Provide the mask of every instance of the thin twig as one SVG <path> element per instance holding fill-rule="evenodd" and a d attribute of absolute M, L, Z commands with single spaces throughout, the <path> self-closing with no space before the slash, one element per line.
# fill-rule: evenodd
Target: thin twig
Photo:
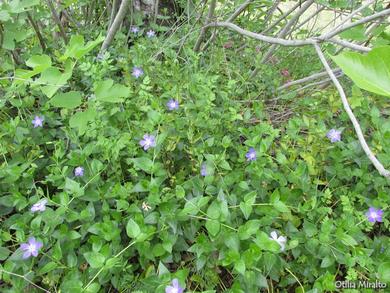
<path fill-rule="evenodd" d="M 352 20 L 353 17 L 361 11 L 369 6 L 377 0 L 370 0 L 365 4 L 361 6 L 357 9 L 353 11 L 350 15 L 339 23 L 334 29 L 335 30 L 339 29 L 340 27 L 349 21 Z"/>
<path fill-rule="evenodd" d="M 292 86 L 304 83 L 321 78 L 329 75 L 328 74 L 326 71 L 324 71 L 322 72 L 316 73 L 304 78 L 297 80 L 292 81 L 283 85 L 278 88 L 278 91 L 288 88 Z M 342 70 L 338 68 L 331 70 L 336 74 L 338 73 Z"/>
<path fill-rule="evenodd" d="M 45 41 L 44 40 L 37 24 L 33 19 L 30 13 L 27 10 L 26 15 L 27 13 L 27 17 L 35 32 L 37 36 L 41 47 L 44 52 L 46 49 Z"/>
<path fill-rule="evenodd" d="M 336 35 L 337 35 L 342 32 L 349 29 L 361 24 L 364 24 L 373 20 L 380 18 L 384 16 L 390 15 L 390 9 L 385 9 L 385 10 L 363 18 L 358 21 L 347 24 L 337 29 L 332 30 L 332 31 L 321 36 L 318 39 L 322 40 L 327 39 L 329 39 Z"/>

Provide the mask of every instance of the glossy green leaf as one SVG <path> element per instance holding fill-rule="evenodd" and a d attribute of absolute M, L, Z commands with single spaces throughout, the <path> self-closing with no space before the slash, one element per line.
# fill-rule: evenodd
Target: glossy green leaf
<path fill-rule="evenodd" d="M 390 46 L 384 46 L 372 50 L 366 55 L 354 52 L 347 52 L 331 57 L 334 61 L 343 71 L 348 77 L 350 77 L 357 86 L 365 90 L 384 96 L 390 97 Z"/>
<path fill-rule="evenodd" d="M 105 257 L 101 253 L 97 252 L 88 252 L 83 254 L 89 265 L 93 268 L 100 268 L 104 265 Z"/>
<path fill-rule="evenodd" d="M 95 91 L 96 99 L 104 102 L 108 102 L 113 103 L 120 102 L 124 99 L 121 98 L 128 97 L 130 93 L 130 92 L 129 88 L 119 84 L 114 85 L 114 81 L 110 79 L 107 80 L 98 82 L 95 86 Z"/>
<path fill-rule="evenodd" d="M 126 226 L 126 231 L 127 235 L 131 238 L 135 238 L 141 234 L 141 231 L 139 226 L 133 219 L 129 219 Z"/>
<path fill-rule="evenodd" d="M 52 64 L 50 56 L 46 55 L 33 55 L 26 61 L 26 65 L 32 68 L 33 68 L 34 75 L 44 71 L 46 69 L 50 67 L 51 67 Z"/>
<path fill-rule="evenodd" d="M 212 236 L 216 236 L 219 233 L 221 226 L 220 222 L 217 220 L 207 220 L 205 226 L 208 231 Z"/>
<path fill-rule="evenodd" d="M 383 262 L 385 263 L 381 263 L 378 268 L 379 277 L 382 282 L 390 282 L 390 262 Z"/>
<path fill-rule="evenodd" d="M 70 40 L 69 43 L 66 48 L 65 52 L 63 56 L 61 56 L 60 60 L 65 60 L 68 58 L 80 59 L 93 49 L 104 40 L 104 36 L 100 36 L 94 40 L 89 42 L 88 43 L 84 45 L 84 37 L 81 35 L 73 35 Z"/>
<path fill-rule="evenodd" d="M 89 109 L 83 112 L 78 112 L 76 113 L 71 117 L 69 121 L 70 127 L 79 129 L 78 130 L 80 135 L 84 133 L 87 128 L 88 123 L 93 120 L 96 115 L 96 111 L 93 109 Z"/>
<path fill-rule="evenodd" d="M 134 163 L 134 165 L 135 167 L 140 169 L 144 171 L 149 174 L 152 172 L 153 166 L 153 162 L 150 158 L 146 157 L 143 157 L 139 158 L 135 158 L 130 160 Z"/>
<path fill-rule="evenodd" d="M 78 107 L 81 103 L 81 93 L 77 91 L 71 91 L 69 92 L 56 94 L 50 101 L 50 104 L 56 107 L 72 109 Z"/>

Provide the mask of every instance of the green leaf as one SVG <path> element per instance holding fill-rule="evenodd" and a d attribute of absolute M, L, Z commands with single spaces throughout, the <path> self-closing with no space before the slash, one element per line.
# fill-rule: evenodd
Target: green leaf
<path fill-rule="evenodd" d="M 130 94 L 130 89 L 122 85 L 118 84 L 114 85 L 114 81 L 110 79 L 103 81 L 101 81 L 95 84 L 95 89 L 94 87 L 96 99 L 100 101 L 114 103 L 123 101 L 122 100 L 122 98 L 128 97 Z"/>
<path fill-rule="evenodd" d="M 270 237 L 266 234 L 264 232 L 260 232 L 260 233 L 256 238 L 254 241 L 258 246 L 260 249 L 265 250 L 271 251 L 277 253 L 275 252 L 280 252 L 280 245 L 274 240 L 270 239 Z"/>
<path fill-rule="evenodd" d="M 81 93 L 77 91 L 71 91 L 69 92 L 56 94 L 50 101 L 50 104 L 56 107 L 71 109 L 78 107 L 81 103 Z"/>
<path fill-rule="evenodd" d="M 129 219 L 129 220 L 126 226 L 126 231 L 127 235 L 131 238 L 137 238 L 141 233 L 140 227 L 139 226 L 133 219 Z"/>
<path fill-rule="evenodd" d="M 253 208 L 252 209 L 252 205 L 248 202 L 241 202 L 240 205 L 239 204 L 241 210 L 244 215 L 245 219 L 248 219 L 251 213 Z"/>
<path fill-rule="evenodd" d="M 108 270 L 109 269 L 115 266 L 119 263 L 119 259 L 114 257 L 109 259 L 106 262 L 105 266 Z"/>
<path fill-rule="evenodd" d="M 76 113 L 70 118 L 69 123 L 70 127 L 74 128 L 78 128 L 79 132 L 79 136 L 80 135 L 84 134 L 87 127 L 88 123 L 94 119 L 96 115 L 96 111 L 93 109 L 89 109 L 83 112 L 78 112 Z"/>
<path fill-rule="evenodd" d="M 135 158 L 130 160 L 135 164 L 133 165 L 140 169 L 144 171 L 149 174 L 152 172 L 153 166 L 154 165 L 152 160 L 146 157 L 143 157 L 139 158 Z"/>
<path fill-rule="evenodd" d="M 256 192 L 251 192 L 247 194 L 246 194 L 243 201 L 240 204 L 240 208 L 244 215 L 245 219 L 248 219 L 253 209 L 253 204 L 255 203 L 256 197 Z"/>
<path fill-rule="evenodd" d="M 220 229 L 221 226 L 219 221 L 217 220 L 207 220 L 205 226 L 208 231 L 212 236 L 216 236 L 219 233 Z"/>
<path fill-rule="evenodd" d="M 357 41 L 363 41 L 367 39 L 367 38 L 365 34 L 365 29 L 364 25 L 360 25 L 351 28 L 339 34 L 341 38 L 354 40 Z"/>
<path fill-rule="evenodd" d="M 219 165 L 220 167 L 226 170 L 232 170 L 229 164 L 226 160 L 222 160 Z"/>
<path fill-rule="evenodd" d="M 51 98 L 56 92 L 59 88 L 66 84 L 66 83 L 71 76 L 72 75 L 72 71 L 69 67 L 63 72 L 65 73 L 61 73 L 59 69 L 55 67 L 50 67 L 45 70 L 42 72 L 40 77 L 36 82 L 36 83 L 44 85 L 41 89 L 44 94 L 49 98 Z"/>
<path fill-rule="evenodd" d="M 184 198 L 186 193 L 185 194 L 185 190 L 181 185 L 177 185 L 176 187 L 175 194 L 176 192 L 176 197 L 179 198 Z"/>
<path fill-rule="evenodd" d="M 218 219 L 220 216 L 220 206 L 218 201 L 216 200 L 215 199 L 210 205 L 207 211 L 207 214 L 208 218 L 213 219 Z"/>
<path fill-rule="evenodd" d="M 239 227 L 239 236 L 240 240 L 245 240 L 249 238 L 250 238 L 250 236 L 254 234 L 259 230 L 261 222 L 259 221 L 261 220 L 249 220 L 243 225 Z"/>
<path fill-rule="evenodd" d="M 48 68 L 51 67 L 52 64 L 51 59 L 48 55 L 33 55 L 26 61 L 26 65 L 32 68 L 33 68 L 34 74 L 37 74 L 42 72 Z"/>
<path fill-rule="evenodd" d="M 89 265 L 93 268 L 100 268 L 104 265 L 105 257 L 101 253 L 95 252 L 86 252 L 88 253 L 84 253 L 83 255 L 87 261 Z"/>
<path fill-rule="evenodd" d="M 83 189 L 78 182 L 75 181 L 69 178 L 66 178 L 65 182 L 65 186 L 64 188 L 68 193 L 72 194 L 76 197 L 81 196 L 84 194 L 84 190 Z"/>
<path fill-rule="evenodd" d="M 66 48 L 64 55 L 60 57 L 60 61 L 63 61 L 70 57 L 72 58 L 79 59 L 81 58 L 89 52 L 105 39 L 104 38 L 103 36 L 99 36 L 96 40 L 89 42 L 85 45 L 84 44 L 84 37 L 81 35 L 73 35 L 70 40 L 69 43 Z"/>
<path fill-rule="evenodd" d="M 11 252 L 10 250 L 4 247 L 0 247 L 0 260 L 3 261 L 8 257 Z"/>
<path fill-rule="evenodd" d="M 334 263 L 334 259 L 329 256 L 325 256 L 325 259 L 324 257 L 321 263 L 321 268 L 325 268 L 330 266 Z"/>
<path fill-rule="evenodd" d="M 50 262 L 48 263 L 41 268 L 37 273 L 38 275 L 42 275 L 46 274 L 51 271 L 57 268 L 58 265 L 54 262 Z"/>
<path fill-rule="evenodd" d="M 390 282 L 390 262 L 383 262 L 385 263 L 381 263 L 378 268 L 379 277 L 382 282 Z"/>
<path fill-rule="evenodd" d="M 289 209 L 282 201 L 278 200 L 276 201 L 275 201 L 273 205 L 275 209 L 279 211 L 280 212 L 285 213 L 290 211 Z"/>
<path fill-rule="evenodd" d="M 98 293 L 101 287 L 101 285 L 99 283 L 95 282 L 91 284 L 83 291 L 86 293 Z"/>
<path fill-rule="evenodd" d="M 341 241 L 346 245 L 352 246 L 356 246 L 358 244 L 355 239 L 351 236 L 347 234 L 343 234 L 341 237 Z"/>
<path fill-rule="evenodd" d="M 245 263 L 243 259 L 241 259 L 234 264 L 234 269 L 242 275 L 246 274 L 245 273 L 246 269 Z"/>
<path fill-rule="evenodd" d="M 347 76 L 350 77 L 357 86 L 365 90 L 384 96 L 390 97 L 390 46 L 385 46 L 383 47 L 379 47 L 372 50 L 366 55 L 354 52 L 345 52 L 336 56 L 332 56 L 332 58 L 336 64 L 340 67 Z"/>

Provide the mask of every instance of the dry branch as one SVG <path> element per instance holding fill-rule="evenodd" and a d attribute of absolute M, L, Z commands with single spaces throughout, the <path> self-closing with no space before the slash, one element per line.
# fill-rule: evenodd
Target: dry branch
<path fill-rule="evenodd" d="M 245 2 L 237 8 L 233 14 L 225 21 L 229 22 L 232 22 L 246 9 L 253 0 L 248 0 Z M 217 35 L 217 31 L 214 31 L 209 39 L 205 44 L 202 49 L 202 51 L 206 50 L 210 44 L 214 41 Z"/>
<path fill-rule="evenodd" d="M 209 27 L 207 25 L 211 20 L 213 17 L 216 5 L 216 0 L 212 0 L 212 1 L 209 8 L 208 14 L 205 21 L 206 26 L 204 26 L 201 30 L 200 34 L 193 49 L 196 52 L 198 52 L 200 48 L 200 46 Z"/>
<path fill-rule="evenodd" d="M 109 46 L 111 43 L 118 29 L 124 18 L 129 5 L 129 0 L 122 0 L 120 7 L 116 16 L 110 28 L 109 29 L 105 39 L 100 50 L 99 55 L 103 54 Z"/>
<path fill-rule="evenodd" d="M 55 22 L 57 25 L 60 31 L 60 34 L 63 39 L 66 45 L 68 41 L 68 40 L 63 26 L 55 9 L 53 4 L 51 0 L 46 0 L 46 2 L 51 12 L 52 17 Z"/>

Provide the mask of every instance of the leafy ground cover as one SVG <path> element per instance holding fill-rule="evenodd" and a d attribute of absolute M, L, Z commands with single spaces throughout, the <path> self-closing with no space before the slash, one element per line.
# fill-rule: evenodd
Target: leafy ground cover
<path fill-rule="evenodd" d="M 0 194 L 0 272 L 2 292 L 209 292 L 335 292 L 335 280 L 371 280 L 390 281 L 389 206 L 389 180 L 377 173 L 363 151 L 336 90 L 330 87 L 324 89 L 294 90 L 279 95 L 277 88 L 290 80 L 298 79 L 319 69 L 320 63 L 302 64 L 301 60 L 315 58 L 314 50 L 283 48 L 274 53 L 275 64 L 260 64 L 262 48 L 250 45 L 238 52 L 240 38 L 224 31 L 207 53 L 193 52 L 196 36 L 191 36 L 191 26 L 182 25 L 174 32 L 164 33 L 162 29 L 140 24 L 131 28 L 128 46 L 124 44 L 126 33 L 118 33 L 115 42 L 107 52 L 97 55 L 98 48 L 103 41 L 102 28 L 83 35 L 72 31 L 68 45 L 43 51 L 35 37 L 26 33 L 20 54 L 21 64 L 16 64 L 9 53 L 17 39 L 3 38 L 0 90 L 1 139 Z M 390 132 L 388 99 L 360 89 L 345 78 L 350 104 L 370 142 L 373 151 L 384 165 L 390 166 Z M 246 72 L 256 64 L 260 69 L 259 77 L 249 80 Z M 4 12 L 0 20 L 7 22 Z M 183 44 L 183 36 L 190 38 Z"/>

